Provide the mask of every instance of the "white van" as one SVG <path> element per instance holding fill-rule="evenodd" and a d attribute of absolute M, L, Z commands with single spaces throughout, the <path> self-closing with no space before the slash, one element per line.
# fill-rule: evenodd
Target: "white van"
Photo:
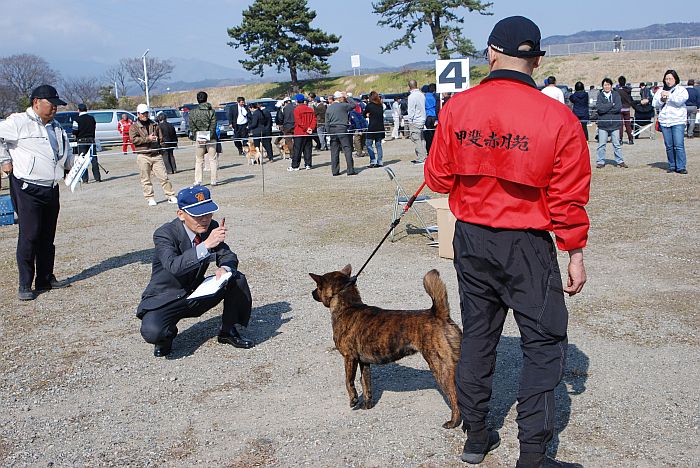
<path fill-rule="evenodd" d="M 136 117 L 132 112 L 120 109 L 102 109 L 98 110 L 89 110 L 87 113 L 95 118 L 96 124 L 95 138 L 103 145 L 122 145 L 122 136 L 118 130 L 118 123 L 124 113 L 135 123 Z"/>

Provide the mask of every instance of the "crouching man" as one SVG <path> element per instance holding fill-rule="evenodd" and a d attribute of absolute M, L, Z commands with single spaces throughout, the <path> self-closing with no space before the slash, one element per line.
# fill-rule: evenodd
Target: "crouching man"
<path fill-rule="evenodd" d="M 254 346 L 253 341 L 242 338 L 236 328 L 237 324 L 247 326 L 250 317 L 252 300 L 247 281 L 244 275 L 238 271 L 238 260 L 236 255 L 225 242 L 227 230 L 224 217 L 220 225 L 212 219 L 213 213 L 218 211 L 218 205 L 212 201 L 209 189 L 201 186 L 194 186 L 180 190 L 177 199 L 178 205 L 177 218 L 157 229 L 153 236 L 155 246 L 151 280 L 142 295 L 142 300 L 137 309 L 137 317 L 142 320 L 141 333 L 146 342 L 154 344 L 154 357 L 165 357 L 171 352 L 173 340 L 178 333 L 177 324 L 182 318 L 199 317 L 223 300 L 222 326 L 218 338 L 218 342 L 246 349 Z M 187 298 L 203 281 L 208 267 L 211 262 L 216 262 L 216 278 L 228 272 L 233 273 L 227 284 L 212 295 L 193 299 Z"/>

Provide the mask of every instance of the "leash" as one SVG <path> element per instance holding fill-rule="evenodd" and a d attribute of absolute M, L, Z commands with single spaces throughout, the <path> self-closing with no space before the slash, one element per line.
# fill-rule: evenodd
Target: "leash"
<path fill-rule="evenodd" d="M 424 181 L 415 193 L 409 198 L 403 210 L 395 220 L 391 224 L 389 229 L 382 239 L 373 251 L 369 257 L 356 274 L 350 278 L 349 284 L 354 284 L 359 276 L 370 261 L 390 234 L 398 225 L 403 217 L 411 207 L 420 193 L 426 186 L 426 182 Z"/>

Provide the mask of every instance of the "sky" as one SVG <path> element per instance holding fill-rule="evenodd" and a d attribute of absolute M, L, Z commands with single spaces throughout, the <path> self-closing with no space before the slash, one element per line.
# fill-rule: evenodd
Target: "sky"
<path fill-rule="evenodd" d="M 0 0 L 0 57 L 25 52 L 41 56 L 51 64 L 75 60 L 111 65 L 124 57 L 139 57 L 148 47 L 151 55 L 160 58 L 195 58 L 225 66 L 240 69 L 239 59 L 246 58 L 243 52 L 228 46 L 227 28 L 240 24 L 242 11 L 252 4 L 254 0 L 146 0 L 79 0 L 63 1 L 41 0 Z M 561 34 L 566 35 L 583 30 L 621 30 L 642 27 L 655 23 L 700 21 L 700 8 L 660 8 L 657 1 L 639 0 L 620 12 L 620 6 L 609 0 L 589 0 L 582 9 L 579 2 L 538 2 L 515 0 L 493 0 L 492 16 L 484 16 L 474 13 L 465 13 L 465 33 L 479 49 L 485 47 L 488 34 L 495 23 L 503 17 L 520 14 L 529 17 L 539 25 L 544 37 Z M 424 30 L 413 49 L 403 48 L 389 54 L 380 54 L 380 46 L 400 36 L 400 31 L 377 26 L 378 16 L 372 13 L 372 0 L 308 0 L 309 7 L 318 13 L 312 26 L 342 36 L 338 60 L 346 60 L 348 69 L 352 53 L 393 66 L 436 58 L 426 53 L 430 34 Z"/>

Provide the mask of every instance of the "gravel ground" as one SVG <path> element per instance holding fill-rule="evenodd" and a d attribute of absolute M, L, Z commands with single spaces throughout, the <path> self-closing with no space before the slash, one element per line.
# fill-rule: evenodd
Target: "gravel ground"
<path fill-rule="evenodd" d="M 413 356 L 391 365 L 373 367 L 376 407 L 370 411 L 349 409 L 344 385 L 342 359 L 334 349 L 328 311 L 310 297 L 313 283 L 306 272 L 324 273 L 351 263 L 359 269 L 390 223 L 393 186 L 383 171 L 365 169 L 356 177 L 330 177 L 329 153 L 315 154 L 315 170 L 287 173 L 285 161 L 265 165 L 265 193 L 259 166 L 247 166 L 226 142 L 220 181 L 212 190 L 230 229 L 230 241 L 251 284 L 254 302 L 251 324 L 244 334 L 259 343 L 252 351 L 216 344 L 220 307 L 197 319 L 184 320 L 169 359 L 154 359 L 151 346 L 142 341 L 134 311 L 150 274 L 153 229 L 173 218 L 175 210 L 155 187 L 160 204 L 150 208 L 144 203 L 133 157 L 102 155 L 100 161 L 110 172 L 101 184 L 88 184 L 74 194 L 64 190 L 57 239 L 56 275 L 71 280 L 72 287 L 47 293 L 30 303 L 16 301 L 15 227 L 0 227 L 0 282 L 5 285 L 0 303 L 0 464 L 7 466 L 91 466 L 102 465 L 175 466 L 465 466 L 459 461 L 463 440 L 461 431 L 440 428 L 450 411 L 422 357 Z M 558 458 L 591 466 L 700 466 L 698 335 L 700 190 L 699 139 L 687 140 L 690 175 L 665 174 L 663 143 L 658 138 L 622 148 L 630 169 L 594 169 L 589 213 L 593 222 L 586 257 L 589 280 L 582 294 L 567 300 L 571 315 L 569 357 L 565 378 L 558 388 L 557 434 L 551 450 Z M 427 270 L 437 267 L 448 286 L 453 318 L 459 322 L 456 279 L 451 261 L 442 259 L 415 228 L 417 221 L 409 214 L 395 243 L 385 243 L 358 282 L 365 302 L 393 308 L 416 308 L 430 305 L 420 281 Z M 513 466 L 518 454 L 515 400 L 520 362 L 517 327 L 510 316 L 500 342 L 490 423 L 500 431 L 504 443 L 483 462 L 486 467 Z M 420 184 L 423 168 L 413 167 L 410 141 L 385 142 L 385 158 L 410 192 Z M 180 172 L 171 178 L 177 190 L 193 181 L 191 149 L 177 153 Z M 422 213 L 434 223 L 433 209 L 421 206 Z"/>

